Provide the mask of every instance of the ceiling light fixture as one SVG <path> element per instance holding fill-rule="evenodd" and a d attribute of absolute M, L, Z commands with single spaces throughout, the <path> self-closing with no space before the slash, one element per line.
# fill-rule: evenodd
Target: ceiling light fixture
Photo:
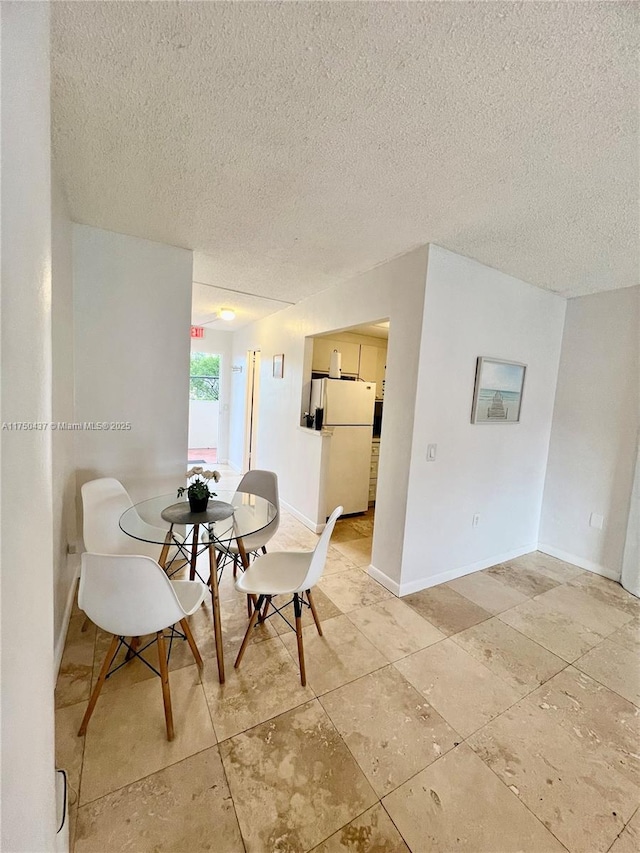
<path fill-rule="evenodd" d="M 236 315 L 234 310 L 227 308 L 222 308 L 218 313 L 219 318 L 225 321 L 230 321 L 234 320 Z"/>

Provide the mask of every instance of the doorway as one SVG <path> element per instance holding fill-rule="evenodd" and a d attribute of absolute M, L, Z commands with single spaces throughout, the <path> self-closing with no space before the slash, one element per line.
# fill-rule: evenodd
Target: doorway
<path fill-rule="evenodd" d="M 260 371 L 261 355 L 260 350 L 248 350 L 247 355 L 247 366 L 245 434 L 243 465 L 243 471 L 249 471 L 256 467 L 257 455 L 257 436 L 259 401 Z"/>
<path fill-rule="evenodd" d="M 192 352 L 190 362 L 189 393 L 189 418 L 188 465 L 198 464 L 209 466 L 218 461 L 220 378 L 222 355 L 213 353 Z"/>

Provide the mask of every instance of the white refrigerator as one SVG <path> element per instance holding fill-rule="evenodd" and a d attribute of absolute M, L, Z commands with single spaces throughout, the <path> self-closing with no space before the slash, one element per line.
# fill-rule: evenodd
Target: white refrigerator
<path fill-rule="evenodd" d="M 331 430 L 331 437 L 324 469 L 325 503 L 327 515 L 338 505 L 343 505 L 345 514 L 367 511 L 368 505 L 373 421 L 376 387 L 376 383 L 323 378 L 312 380 L 311 405 L 312 413 L 318 408 L 323 408 L 323 426 Z"/>

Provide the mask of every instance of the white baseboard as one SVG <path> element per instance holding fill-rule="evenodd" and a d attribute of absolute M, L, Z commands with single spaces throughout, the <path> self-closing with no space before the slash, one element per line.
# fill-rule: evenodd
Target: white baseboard
<path fill-rule="evenodd" d="M 475 563 L 453 569 L 425 578 L 421 578 L 405 583 L 401 583 L 397 594 L 401 597 L 476 572 L 506 561 L 511 560 L 537 550 L 537 543 L 532 543 L 514 550 L 493 556 Z"/>
<path fill-rule="evenodd" d="M 400 588 L 399 584 L 374 566 L 370 564 L 367 568 L 367 573 L 375 580 L 395 595 L 399 597 L 400 593 Z"/>
<path fill-rule="evenodd" d="M 318 524 L 314 522 L 301 513 L 294 507 L 281 499 L 280 502 L 281 507 L 292 515 L 304 525 L 313 532 L 317 534 L 321 533 L 325 526 L 325 524 Z"/>
<path fill-rule="evenodd" d="M 619 582 L 621 577 L 621 572 L 610 569 L 602 565 L 545 544 L 539 542 L 537 550 L 583 569 L 615 581 Z"/>
<path fill-rule="evenodd" d="M 243 473 L 242 467 L 239 467 L 229 460 L 228 460 L 224 463 L 220 462 L 220 464 L 225 464 L 229 466 L 234 472 L 234 473 L 239 474 Z"/>
<path fill-rule="evenodd" d="M 76 593 L 77 582 L 80 572 L 80 559 L 78 554 L 69 554 L 67 560 L 75 564 L 73 576 L 73 580 L 70 586 L 64 614 L 59 634 L 55 641 L 54 652 L 54 684 L 57 679 L 61 663 L 70 620 Z"/>

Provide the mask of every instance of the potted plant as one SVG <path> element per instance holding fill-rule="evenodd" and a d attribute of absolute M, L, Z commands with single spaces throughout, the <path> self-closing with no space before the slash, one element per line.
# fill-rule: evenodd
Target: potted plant
<path fill-rule="evenodd" d="M 196 513 L 201 513 L 206 511 L 208 499 L 217 495 L 209 487 L 209 483 L 212 479 L 218 483 L 221 474 L 217 471 L 205 471 L 200 467 L 190 469 L 187 473 L 187 477 L 190 481 L 187 486 L 178 488 L 177 492 L 177 496 L 182 497 L 186 490 L 191 512 Z"/>

